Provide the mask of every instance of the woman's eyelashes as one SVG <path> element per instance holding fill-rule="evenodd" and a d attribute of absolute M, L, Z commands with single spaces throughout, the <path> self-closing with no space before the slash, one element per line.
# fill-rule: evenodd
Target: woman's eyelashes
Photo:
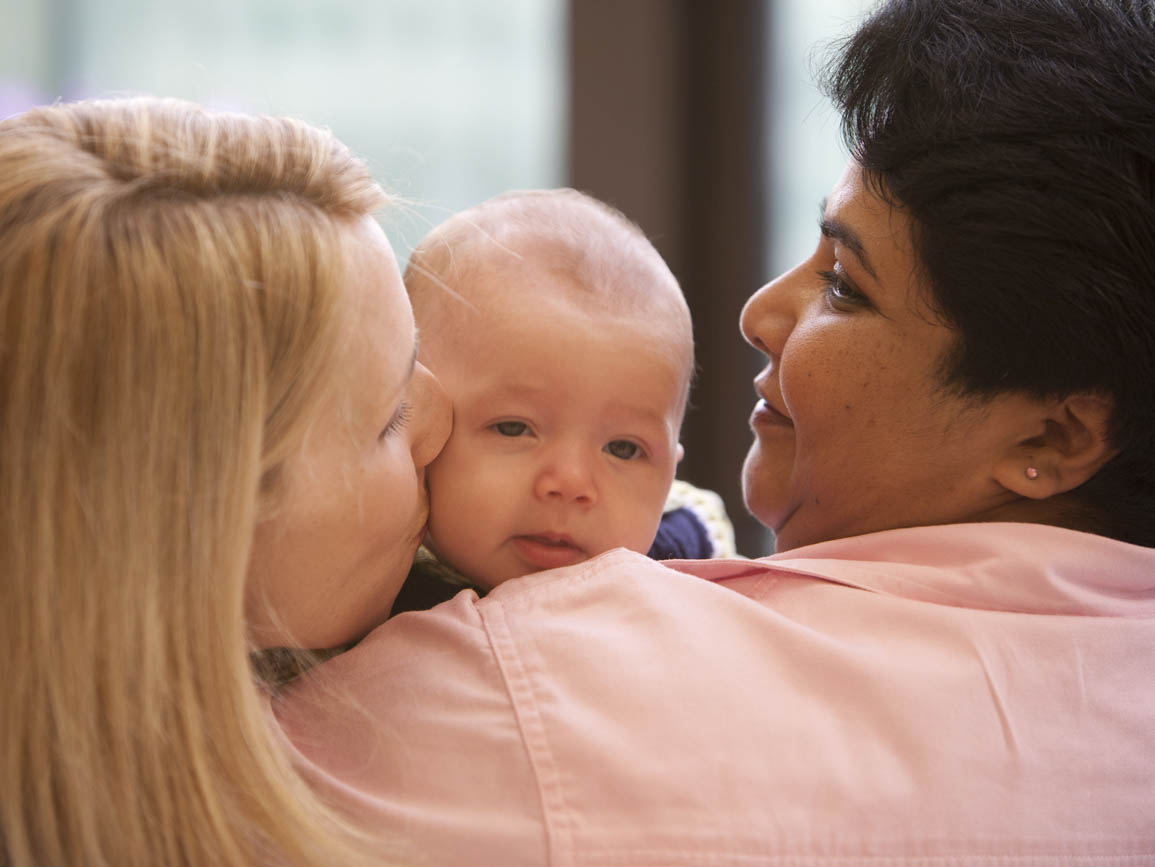
<path fill-rule="evenodd" d="M 872 303 L 868 297 L 848 281 L 840 266 L 836 263 L 834 268 L 829 270 L 819 270 L 818 275 L 822 281 L 827 302 L 835 309 L 844 310 L 851 308 L 871 307 Z"/>
<path fill-rule="evenodd" d="M 407 401 L 402 401 L 398 406 L 392 417 L 379 435 L 379 439 L 385 439 L 395 434 L 404 428 L 412 416 L 412 405 Z"/>

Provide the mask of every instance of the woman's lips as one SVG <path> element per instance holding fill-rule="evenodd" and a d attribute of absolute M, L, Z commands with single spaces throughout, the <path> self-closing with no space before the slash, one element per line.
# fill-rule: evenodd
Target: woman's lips
<path fill-rule="evenodd" d="M 765 425 L 783 427 L 793 427 L 793 421 L 770 405 L 766 400 L 762 399 L 756 404 L 751 417 L 751 425 Z"/>
<path fill-rule="evenodd" d="M 511 541 L 518 555 L 525 563 L 538 569 L 548 569 L 571 565 L 589 558 L 587 553 L 567 536 L 551 534 L 521 535 L 513 537 Z"/>

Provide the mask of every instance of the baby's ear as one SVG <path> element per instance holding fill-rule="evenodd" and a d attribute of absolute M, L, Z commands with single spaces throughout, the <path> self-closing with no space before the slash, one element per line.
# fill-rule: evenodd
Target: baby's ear
<path fill-rule="evenodd" d="M 1119 451 L 1110 444 L 1108 432 L 1113 403 L 1108 399 L 1093 393 L 1078 393 L 1047 403 L 1041 403 L 1037 420 L 1038 432 L 1020 441 L 996 467 L 996 478 L 1006 488 L 1031 499 L 1042 499 L 1074 489 L 1097 473 Z"/>
<path fill-rule="evenodd" d="M 676 459 L 676 463 L 680 463 L 684 457 L 685 453 L 684 446 L 679 442 L 676 447 L 676 451 L 675 453 Z"/>

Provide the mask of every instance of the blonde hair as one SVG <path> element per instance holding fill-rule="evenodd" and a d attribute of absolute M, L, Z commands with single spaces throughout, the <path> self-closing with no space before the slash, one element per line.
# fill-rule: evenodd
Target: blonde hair
<path fill-rule="evenodd" d="M 276 492 L 277 467 L 296 448 L 327 385 L 344 313 L 342 231 L 386 202 L 362 163 L 328 133 L 291 119 L 212 113 L 176 100 L 90 101 L 43 108 L 0 122 L 0 656 L 9 670 L 0 718 L 0 861 L 8 865 L 235 865 L 262 862 L 345 864 L 359 861 L 357 837 L 304 783 L 283 749 L 267 704 L 248 666 L 242 607 L 248 555 L 257 516 Z"/>

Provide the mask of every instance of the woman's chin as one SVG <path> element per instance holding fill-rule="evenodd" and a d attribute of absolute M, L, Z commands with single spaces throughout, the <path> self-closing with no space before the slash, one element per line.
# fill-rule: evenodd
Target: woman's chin
<path fill-rule="evenodd" d="M 782 527 L 786 510 L 780 486 L 774 483 L 754 460 L 752 451 L 745 464 L 742 483 L 743 501 L 749 514 L 777 535 Z"/>

